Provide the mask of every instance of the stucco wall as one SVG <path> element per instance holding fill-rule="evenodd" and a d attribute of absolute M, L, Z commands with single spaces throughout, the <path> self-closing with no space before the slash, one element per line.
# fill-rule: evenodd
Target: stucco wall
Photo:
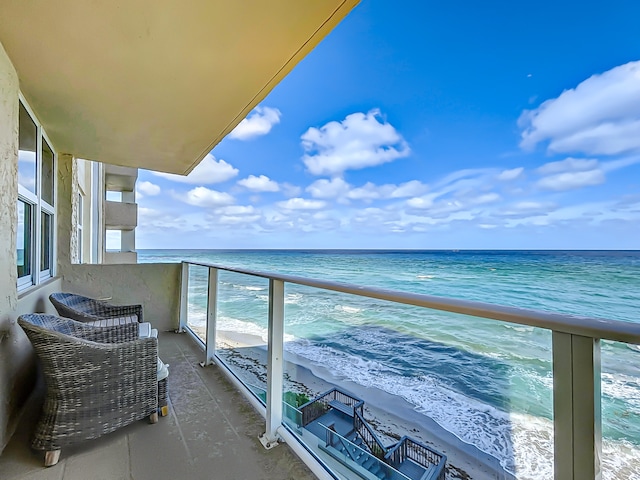
<path fill-rule="evenodd" d="M 181 264 L 149 264 L 105 265 L 75 264 L 65 268 L 62 285 L 63 291 L 77 293 L 97 298 L 111 298 L 109 302 L 117 304 L 142 304 L 144 308 L 144 320 L 151 322 L 154 327 L 162 331 L 177 328 L 179 323 L 179 309 Z"/>
<path fill-rule="evenodd" d="M 77 237 L 76 233 L 77 223 L 77 202 L 75 201 L 78 192 L 78 188 L 76 180 L 77 176 L 74 166 L 74 160 L 72 156 L 67 154 L 58 154 L 57 159 L 57 203 L 56 207 L 57 221 L 57 275 L 64 275 L 65 270 L 73 261 L 77 260 Z"/>
<path fill-rule="evenodd" d="M 16 414 L 14 390 L 18 371 L 15 367 L 15 359 L 23 350 L 23 343 L 17 334 L 19 329 L 12 314 L 17 305 L 16 235 L 17 221 L 16 203 L 17 199 L 18 119 L 18 102 L 19 86 L 17 74 L 0 43 L 0 452 L 4 447 L 12 431 Z"/>

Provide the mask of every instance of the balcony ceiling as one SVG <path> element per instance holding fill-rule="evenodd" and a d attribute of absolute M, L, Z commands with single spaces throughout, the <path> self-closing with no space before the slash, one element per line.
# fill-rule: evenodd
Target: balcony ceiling
<path fill-rule="evenodd" d="M 58 152 L 103 162 L 181 174 L 188 174 L 274 87 L 357 4 L 359 0 L 182 0 L 98 0 L 89 2 L 76 0 L 11 0 L 0 2 L 0 40 L 18 72 L 22 92 L 34 110 Z"/>

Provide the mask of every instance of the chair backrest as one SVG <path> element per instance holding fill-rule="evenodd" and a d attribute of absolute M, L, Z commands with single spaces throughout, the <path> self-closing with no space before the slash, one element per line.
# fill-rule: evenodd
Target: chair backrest
<path fill-rule="evenodd" d="M 99 309 L 100 304 L 106 302 L 101 302 L 90 298 L 75 294 L 58 292 L 60 293 L 52 293 L 49 298 L 59 314 L 62 316 L 85 322 L 95 320 L 96 314 Z"/>
<path fill-rule="evenodd" d="M 52 332 L 60 333 L 65 335 L 74 336 L 74 334 L 82 324 L 78 324 L 78 322 L 69 318 L 62 318 L 54 315 L 44 314 L 27 314 L 19 316 L 18 323 L 26 330 L 33 330 L 40 329 Z"/>
<path fill-rule="evenodd" d="M 58 292 L 50 294 L 49 299 L 56 309 L 59 315 L 82 322 L 93 322 L 109 318 L 120 318 L 124 322 L 134 321 L 142 323 L 143 311 L 142 305 L 113 305 L 104 301 L 91 298 L 76 294 Z"/>
<path fill-rule="evenodd" d="M 133 341 L 139 339 L 139 326 L 138 322 L 103 327 L 97 326 L 67 318 L 46 314 L 26 314 L 18 317 L 18 322 L 34 345 L 37 341 L 46 343 L 65 342 L 84 342 L 88 341 L 102 343 L 116 343 Z"/>

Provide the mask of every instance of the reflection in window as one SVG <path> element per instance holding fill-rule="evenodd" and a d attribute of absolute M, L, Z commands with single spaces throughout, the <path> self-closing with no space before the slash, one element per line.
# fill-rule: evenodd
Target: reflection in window
<path fill-rule="evenodd" d="M 27 277 L 31 274 L 31 224 L 31 205 L 20 200 L 17 201 L 18 218 L 17 243 L 17 266 L 18 278 Z"/>
<path fill-rule="evenodd" d="M 54 174 L 53 170 L 54 160 L 54 155 L 52 149 L 43 138 L 42 145 L 42 175 L 41 179 L 42 199 L 50 205 L 54 206 Z"/>
<path fill-rule="evenodd" d="M 37 140 L 37 129 L 35 124 L 28 113 L 25 108 L 21 103 L 19 107 L 19 144 L 18 179 L 19 184 L 34 194 L 36 193 L 36 162 Z"/>
<path fill-rule="evenodd" d="M 50 269 L 52 254 L 52 245 L 51 236 L 52 232 L 51 223 L 51 216 L 43 211 L 41 214 L 41 262 L 40 271 L 46 271 Z"/>

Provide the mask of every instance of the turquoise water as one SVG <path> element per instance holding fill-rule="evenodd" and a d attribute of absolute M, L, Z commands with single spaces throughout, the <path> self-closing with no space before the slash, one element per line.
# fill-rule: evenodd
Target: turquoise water
<path fill-rule="evenodd" d="M 340 378 L 399 395 L 458 437 L 499 459 L 504 468 L 523 478 L 551 478 L 553 453 L 551 335 L 548 331 L 390 303 L 287 284 L 285 297 L 286 349 L 314 364 L 325 366 Z M 173 251 L 140 251 L 139 262 L 166 262 L 188 260 L 420 293 L 585 316 L 640 322 L 640 252 L 421 251 Z M 640 470 L 640 347 L 603 341 L 602 362 L 604 479 L 631 478 Z M 264 279 L 222 272 L 220 278 L 220 328 L 266 336 L 268 285 Z M 193 322 L 204 321 L 206 294 L 206 269 L 196 270 L 190 298 Z"/>

